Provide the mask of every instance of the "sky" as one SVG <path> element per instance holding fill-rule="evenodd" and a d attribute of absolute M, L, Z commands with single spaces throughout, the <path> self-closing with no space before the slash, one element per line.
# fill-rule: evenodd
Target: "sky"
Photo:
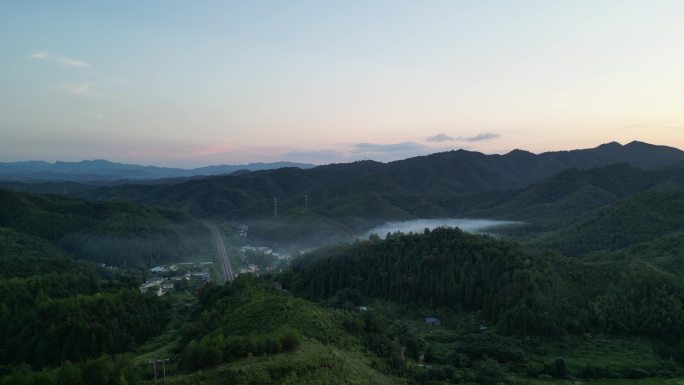
<path fill-rule="evenodd" d="M 679 0 L 429 1 L 376 0 L 312 1 L 178 1 L 174 0 L 60 1 L 0 1 L 0 161 L 108 159 L 122 162 L 187 167 L 224 163 L 288 160 L 321 164 L 366 159 L 386 161 L 459 148 L 488 153 L 504 153 L 517 148 L 537 152 L 593 147 L 611 141 L 627 142 L 635 140 L 684 148 L 684 2 Z"/>

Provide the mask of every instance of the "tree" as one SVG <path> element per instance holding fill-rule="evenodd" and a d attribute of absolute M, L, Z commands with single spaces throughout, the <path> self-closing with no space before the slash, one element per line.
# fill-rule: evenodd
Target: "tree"
<path fill-rule="evenodd" d="M 118 385 L 128 385 L 128 383 L 126 379 L 125 374 L 122 372 L 121 372 L 118 383 Z"/>
<path fill-rule="evenodd" d="M 560 358 L 559 358 L 554 361 L 554 363 L 551 368 L 551 372 L 550 374 L 555 378 L 563 378 L 567 377 L 567 373 L 566 364 L 564 360 Z"/>
<path fill-rule="evenodd" d="M 56 377 L 57 381 L 57 385 L 79 385 L 83 384 L 83 381 L 80 368 L 74 365 L 69 361 L 65 361 L 60 367 L 57 372 Z"/>

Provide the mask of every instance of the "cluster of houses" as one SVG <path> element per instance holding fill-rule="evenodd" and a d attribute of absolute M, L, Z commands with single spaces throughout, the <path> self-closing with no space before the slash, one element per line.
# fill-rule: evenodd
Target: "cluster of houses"
<path fill-rule="evenodd" d="M 242 246 L 240 249 L 240 253 L 241 255 L 245 255 L 250 252 L 259 253 L 266 255 L 271 255 L 273 252 L 272 248 L 267 247 L 263 246 L 259 247 L 251 246 Z"/>
<path fill-rule="evenodd" d="M 264 246 L 248 246 L 242 246 L 239 250 L 239 254 L 246 266 L 239 271 L 240 274 L 247 273 L 257 273 L 265 266 L 261 266 L 261 268 L 250 260 L 250 255 L 257 254 L 268 256 L 272 256 L 275 260 L 282 261 L 290 259 L 291 255 L 289 253 L 281 252 L 275 252 L 272 248 Z M 272 269 L 268 266 L 268 270 Z"/>
<path fill-rule="evenodd" d="M 248 264 L 247 267 L 242 268 L 239 272 L 240 274 L 249 273 L 255 273 L 259 271 L 259 267 L 253 264 Z"/>
<path fill-rule="evenodd" d="M 157 266 L 150 269 L 151 272 L 159 273 L 163 273 L 167 272 L 172 271 L 174 272 L 178 270 L 178 266 L 176 265 L 172 265 L 168 267 L 162 266 Z"/>
<path fill-rule="evenodd" d="M 241 224 L 237 226 L 237 230 L 239 234 L 239 237 L 245 239 L 243 238 L 247 238 L 248 231 L 249 227 L 247 225 Z"/>
<path fill-rule="evenodd" d="M 157 296 L 161 296 L 173 289 L 174 283 L 169 281 L 169 279 L 160 277 L 153 277 L 148 279 L 145 283 L 141 284 L 139 288 L 141 293 L 145 293 L 149 291 L 153 291 Z"/>
<path fill-rule="evenodd" d="M 193 270 L 166 277 L 155 276 L 148 279 L 138 287 L 141 293 L 152 291 L 159 296 L 161 296 L 174 289 L 174 282 L 197 280 L 197 281 L 206 282 L 210 281 L 211 277 L 209 272 L 205 271 Z M 157 266 L 150 269 L 151 272 L 156 273 L 173 273 L 179 271 L 179 266 L 177 265 L 172 265 L 168 267 L 162 266 Z M 212 264 L 212 262 L 202 262 L 200 265 Z M 196 265 L 192 263 L 181 263 L 180 265 Z"/>

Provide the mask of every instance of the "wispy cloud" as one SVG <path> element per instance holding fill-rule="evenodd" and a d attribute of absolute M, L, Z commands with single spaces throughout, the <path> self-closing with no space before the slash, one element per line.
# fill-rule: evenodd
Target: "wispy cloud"
<path fill-rule="evenodd" d="M 448 135 L 444 133 L 440 133 L 433 136 L 428 137 L 426 140 L 428 142 L 436 142 L 455 141 L 461 139 L 461 137 L 453 137 Z"/>
<path fill-rule="evenodd" d="M 499 134 L 491 133 L 483 133 L 474 136 L 468 137 L 463 138 L 464 141 L 469 142 L 475 142 L 492 140 L 500 137 L 500 135 Z"/>
<path fill-rule="evenodd" d="M 309 162 L 320 163 L 340 161 L 345 160 L 346 158 L 345 154 L 339 151 L 331 149 L 321 149 L 323 150 L 299 151 L 292 151 L 284 154 L 284 158 L 288 160 L 308 161 Z"/>
<path fill-rule="evenodd" d="M 188 149 L 182 152 L 182 156 L 206 156 L 233 152 L 239 149 L 239 147 L 231 144 L 227 144 L 219 144 L 207 146 Z"/>
<path fill-rule="evenodd" d="M 89 79 L 97 81 L 99 85 L 121 85 L 125 83 L 125 79 L 118 76 L 113 76 L 96 71 L 89 62 L 83 60 L 43 51 L 30 54 L 30 59 L 50 63 L 56 66 L 66 68 Z M 77 84 L 73 84 L 61 87 L 65 92 L 72 95 L 89 95 L 94 94 L 93 90 L 95 83 L 92 81 L 86 82 L 84 81 Z"/>
<path fill-rule="evenodd" d="M 378 161 L 393 161 L 448 150 L 447 148 L 431 146 L 409 141 L 405 142 L 385 144 L 371 143 L 361 143 L 355 144 L 349 147 L 349 156 L 350 160 L 359 159 L 372 159 Z"/>
<path fill-rule="evenodd" d="M 135 158 L 155 158 L 178 159 L 207 158 L 228 155 L 239 152 L 241 149 L 240 147 L 232 144 L 223 143 L 221 144 L 210 145 L 188 146 L 182 145 L 170 146 L 167 148 L 147 147 L 139 149 L 130 149 L 126 151 L 126 155 Z"/>
<path fill-rule="evenodd" d="M 356 153 L 385 153 L 408 152 L 419 151 L 428 148 L 428 147 L 418 143 L 414 142 L 400 142 L 402 143 L 388 144 L 362 143 L 353 145 L 351 152 Z"/>
<path fill-rule="evenodd" d="M 486 133 L 482 133 L 472 136 L 467 137 L 461 136 L 451 136 L 445 133 L 440 133 L 429 137 L 424 141 L 429 142 L 437 143 L 444 142 L 458 142 L 456 141 L 465 142 L 476 142 L 492 140 L 500 137 L 500 135 L 498 134 L 488 132 Z"/>
<path fill-rule="evenodd" d="M 90 83 L 81 82 L 81 83 L 68 84 L 63 87 L 64 91 L 69 94 L 79 96 L 85 95 L 89 95 L 93 93 L 93 85 Z"/>
<path fill-rule="evenodd" d="M 66 84 L 61 88 L 68 94 L 78 96 L 89 95 L 93 94 L 93 84 L 85 82 L 80 83 Z"/>
<path fill-rule="evenodd" d="M 60 65 L 68 67 L 81 68 L 89 68 L 90 64 L 82 60 L 71 58 L 64 56 L 56 54 L 52 54 L 47 52 L 37 52 L 30 55 L 31 59 L 51 62 Z"/>
<path fill-rule="evenodd" d="M 94 112 L 80 112 L 79 115 L 83 117 L 90 118 L 98 119 L 102 117 L 103 115 L 102 113 Z"/>

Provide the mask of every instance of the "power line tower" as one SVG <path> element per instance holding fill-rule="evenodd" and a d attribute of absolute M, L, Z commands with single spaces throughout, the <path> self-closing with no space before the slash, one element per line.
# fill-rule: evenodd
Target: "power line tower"
<path fill-rule="evenodd" d="M 304 195 L 305 210 L 303 211 L 308 211 L 308 195 Z"/>
<path fill-rule="evenodd" d="M 274 217 L 277 217 L 278 213 L 277 198 L 274 198 Z"/>

